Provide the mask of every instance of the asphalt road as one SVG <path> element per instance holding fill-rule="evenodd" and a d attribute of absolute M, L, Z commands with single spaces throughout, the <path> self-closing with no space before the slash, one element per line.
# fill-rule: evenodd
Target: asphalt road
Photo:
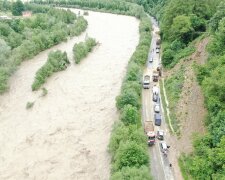
<path fill-rule="evenodd" d="M 172 167 L 169 166 L 170 162 L 168 158 L 169 157 L 164 156 L 160 149 L 159 145 L 160 141 L 156 139 L 156 144 L 151 147 L 149 147 L 149 151 L 151 160 L 150 165 L 151 169 L 151 173 L 153 177 L 154 180 L 172 180 L 174 179 Z M 159 37 L 159 35 L 155 32 L 159 30 L 159 28 L 157 22 L 152 18 L 151 17 L 152 25 L 153 25 L 152 38 L 151 46 L 149 51 L 149 55 L 147 65 L 145 70 L 144 73 L 148 73 L 152 77 L 153 70 L 154 70 L 159 66 L 161 62 L 160 55 L 159 53 L 156 53 L 156 41 Z M 155 102 L 153 102 L 152 97 L 152 89 L 153 85 L 155 85 L 159 87 L 159 83 L 158 82 L 156 83 L 151 80 L 151 85 L 150 89 L 143 89 L 142 92 L 142 108 L 143 106 L 142 112 L 143 122 L 145 122 L 149 118 L 153 120 L 153 125 L 154 123 L 154 112 L 153 108 Z M 162 109 L 161 107 L 160 112 L 162 116 L 162 122 L 161 126 L 154 126 L 155 133 L 156 131 L 160 129 L 164 130 L 165 134 L 165 140 L 164 140 L 166 143 L 166 134 L 169 132 L 166 125 L 163 116 Z M 153 62 L 149 62 L 149 61 L 152 57 L 153 58 Z M 158 103 L 162 104 L 161 103 L 160 100 Z"/>

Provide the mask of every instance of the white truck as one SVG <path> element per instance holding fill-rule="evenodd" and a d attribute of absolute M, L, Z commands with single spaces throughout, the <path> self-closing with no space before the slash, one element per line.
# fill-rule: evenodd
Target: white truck
<path fill-rule="evenodd" d="M 145 89 L 149 89 L 150 87 L 150 75 L 144 75 L 143 80 L 143 88 Z"/>

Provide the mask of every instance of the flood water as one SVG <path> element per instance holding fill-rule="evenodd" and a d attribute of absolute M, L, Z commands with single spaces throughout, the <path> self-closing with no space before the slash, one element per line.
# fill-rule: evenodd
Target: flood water
<path fill-rule="evenodd" d="M 134 51 L 139 39 L 138 29 L 139 21 L 132 17 L 94 12 L 89 12 L 89 16 L 85 16 L 89 23 L 87 31 L 80 36 L 69 40 L 41 53 L 32 59 L 23 63 L 10 80 L 10 90 L 0 97 L 0 180 L 10 180 L 33 179 L 40 180 L 44 179 L 57 180 L 104 180 L 109 179 L 110 173 L 110 157 L 107 148 L 113 123 L 119 117 L 115 105 L 115 98 L 119 93 L 122 81 L 125 74 L 128 61 Z M 66 51 L 72 63 L 67 70 L 57 73 L 48 79 L 44 87 L 49 91 L 45 97 L 41 97 L 41 91 L 35 92 L 31 92 L 31 87 L 36 71 L 46 62 L 48 53 L 52 50 L 58 50 Z M 75 65 L 72 59 L 72 49 L 75 42 L 84 41 L 86 35 L 94 38 L 100 43 L 89 56 L 82 61 L 79 65 Z M 34 102 L 34 106 L 30 109 L 26 109 L 27 102 Z"/>

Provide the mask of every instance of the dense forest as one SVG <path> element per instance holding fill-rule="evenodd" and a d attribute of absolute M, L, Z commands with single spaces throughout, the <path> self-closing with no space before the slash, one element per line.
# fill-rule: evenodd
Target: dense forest
<path fill-rule="evenodd" d="M 68 10 L 62 10 L 40 5 L 24 4 L 19 1 L 11 4 L 7 0 L 0 3 L 0 10 L 9 14 L 11 13 L 15 15 L 12 19 L 1 20 L 0 23 L 0 87 L 0 94 L 6 91 L 8 87 L 7 82 L 9 77 L 15 70 L 18 65 L 23 61 L 32 58 L 40 52 L 53 46 L 63 41 L 67 40 L 67 36 L 73 36 L 78 35 L 86 29 L 87 25 L 86 20 L 82 17 L 77 17 L 75 14 Z M 20 15 L 23 10 L 31 10 L 34 14 L 29 18 L 22 18 Z"/>

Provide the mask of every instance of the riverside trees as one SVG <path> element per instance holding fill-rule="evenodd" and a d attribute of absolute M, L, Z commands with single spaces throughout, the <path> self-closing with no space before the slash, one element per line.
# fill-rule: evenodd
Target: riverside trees
<path fill-rule="evenodd" d="M 0 36 L 1 44 L 6 50 L 7 48 L 6 54 L 1 55 L 5 57 L 0 59 L 0 93 L 6 92 L 7 88 L 7 81 L 11 74 L 22 61 L 29 59 L 38 54 L 38 53 L 59 43 L 66 40 L 68 36 L 73 36 L 81 34 L 87 27 L 87 21 L 82 17 L 78 17 L 73 13 L 69 10 L 55 9 L 46 6 L 31 4 L 26 4 L 25 9 L 33 11 L 34 15 L 32 17 L 24 19 L 20 18 L 10 20 L 2 21 L 0 23 Z"/>

